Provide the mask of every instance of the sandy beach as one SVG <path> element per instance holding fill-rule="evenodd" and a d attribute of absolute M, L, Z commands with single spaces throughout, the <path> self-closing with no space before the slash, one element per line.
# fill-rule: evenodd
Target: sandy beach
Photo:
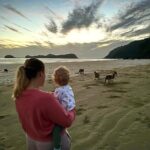
<path fill-rule="evenodd" d="M 107 62 L 103 62 L 103 64 L 96 62 L 84 62 L 76 63 L 72 62 L 70 63 L 62 63 L 46 64 L 47 80 L 45 83 L 44 90 L 49 91 L 54 89 L 55 87 L 51 79 L 52 70 L 59 65 L 66 65 L 70 69 L 72 74 L 70 83 L 73 88 L 75 94 L 77 115 L 75 121 L 72 126 L 68 129 L 72 137 L 72 150 L 135 150 L 150 150 L 150 116 L 149 118 L 150 110 L 150 91 L 149 93 L 150 85 L 150 63 L 146 65 L 131 65 L 123 67 L 123 65 L 117 66 L 114 61 L 112 65 Z M 14 103 L 11 99 L 13 76 L 18 65 L 14 64 L 13 67 L 4 65 L 9 69 L 7 81 L 11 82 L 1 82 L 0 87 L 0 150 L 26 150 L 25 141 L 25 137 L 18 120 Z M 113 70 L 117 70 L 118 76 L 114 79 L 113 83 L 108 84 L 104 84 L 104 77 Z M 100 79 L 95 81 L 93 71 L 97 70 L 100 74 Z M 79 68 L 85 68 L 85 75 L 81 76 L 77 73 Z"/>

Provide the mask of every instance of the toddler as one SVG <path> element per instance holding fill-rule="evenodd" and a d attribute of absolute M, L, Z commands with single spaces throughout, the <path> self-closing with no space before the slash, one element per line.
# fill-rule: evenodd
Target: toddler
<path fill-rule="evenodd" d="M 60 104 L 68 111 L 70 111 L 74 109 L 75 107 L 75 103 L 74 94 L 72 89 L 70 85 L 69 84 L 69 79 L 70 77 L 68 68 L 64 66 L 59 66 L 59 67 L 55 69 L 53 74 L 54 82 L 59 86 L 55 89 L 54 94 L 57 98 Z M 63 128 L 64 127 L 62 127 L 58 125 L 57 124 L 54 128 L 53 133 L 54 149 L 55 150 L 61 150 L 60 146 L 61 138 L 60 134 Z"/>

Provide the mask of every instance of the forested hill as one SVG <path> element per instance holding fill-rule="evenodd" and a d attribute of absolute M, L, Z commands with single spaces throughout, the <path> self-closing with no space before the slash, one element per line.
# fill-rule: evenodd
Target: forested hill
<path fill-rule="evenodd" d="M 127 45 L 116 48 L 109 53 L 105 58 L 116 58 L 131 59 L 150 59 L 150 38 L 148 38 L 141 40 L 132 42 Z"/>

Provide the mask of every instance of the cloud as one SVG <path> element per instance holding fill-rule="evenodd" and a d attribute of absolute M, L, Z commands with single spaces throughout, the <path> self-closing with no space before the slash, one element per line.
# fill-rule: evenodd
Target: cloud
<path fill-rule="evenodd" d="M 137 3 L 131 3 L 130 6 L 126 7 L 126 10 L 124 12 L 120 11 L 120 13 L 119 13 L 117 18 L 115 19 L 119 20 L 119 22 L 111 26 L 110 29 L 111 31 L 115 30 L 119 28 L 126 28 L 136 24 L 142 20 L 143 23 L 147 18 L 148 17 L 150 16 L 150 1 L 148 0 L 144 0 L 142 1 L 141 1 Z"/>
<path fill-rule="evenodd" d="M 53 10 L 46 6 L 45 8 L 57 19 L 62 21 L 64 18 L 60 15 L 59 15 L 53 11 Z"/>
<path fill-rule="evenodd" d="M 130 29 L 130 30 L 121 34 L 121 36 L 127 36 L 133 33 L 134 31 L 134 29 Z"/>
<path fill-rule="evenodd" d="M 141 35 L 148 34 L 150 33 L 150 25 L 148 25 L 148 26 L 142 29 L 137 30 L 133 30 L 133 29 L 130 31 L 126 32 L 122 34 L 121 35 L 121 36 L 132 37 Z"/>
<path fill-rule="evenodd" d="M 0 16 L 1 19 L 5 21 L 10 23 L 11 24 L 16 26 L 29 32 L 33 32 L 25 27 L 19 25 L 10 21 L 6 18 L 2 16 Z"/>
<path fill-rule="evenodd" d="M 46 31 L 42 31 L 40 34 L 43 36 L 48 37 L 48 33 Z"/>
<path fill-rule="evenodd" d="M 96 14 L 99 7 L 100 7 L 104 0 L 97 0 L 93 1 L 89 6 L 82 7 L 82 8 L 80 7 L 76 7 L 73 11 L 73 12 L 68 15 L 68 19 L 64 22 L 63 21 L 62 28 L 62 33 L 66 33 L 73 29 L 77 28 L 78 29 L 79 29 L 83 27 L 88 27 L 93 23 L 98 21 L 98 18 Z"/>
<path fill-rule="evenodd" d="M 9 4 L 6 5 L 4 5 L 5 8 L 11 11 L 24 18 L 28 20 L 29 21 L 31 20 L 22 13 L 13 7 Z"/>
<path fill-rule="evenodd" d="M 4 25 L 5 27 L 14 32 L 21 33 L 21 32 L 14 28 L 6 25 Z"/>
<path fill-rule="evenodd" d="M 27 28 L 14 23 L 12 23 L 16 26 L 29 32 L 33 32 L 31 30 L 27 29 Z"/>
<path fill-rule="evenodd" d="M 73 5 L 78 6 L 81 4 L 79 3 L 83 0 L 69 0 Z"/>
<path fill-rule="evenodd" d="M 6 18 L 2 16 L 0 16 L 0 18 L 8 22 L 10 21 Z"/>
<path fill-rule="evenodd" d="M 48 24 L 45 24 L 46 29 L 51 32 L 53 33 L 57 33 L 57 26 L 53 19 L 50 19 Z"/>
<path fill-rule="evenodd" d="M 53 47 L 55 46 L 55 44 L 49 41 L 45 41 L 45 42 L 48 46 Z"/>

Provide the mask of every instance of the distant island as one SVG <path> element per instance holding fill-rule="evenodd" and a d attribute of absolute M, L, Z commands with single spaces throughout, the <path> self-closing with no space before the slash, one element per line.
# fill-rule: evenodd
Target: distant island
<path fill-rule="evenodd" d="M 49 54 L 47 55 L 36 55 L 34 56 L 26 55 L 25 58 L 69 58 L 67 59 L 72 58 L 70 59 L 75 58 L 73 59 L 79 58 L 74 54 L 67 54 L 59 55 Z M 5 58 L 17 58 L 12 55 L 6 55 Z"/>
<path fill-rule="evenodd" d="M 69 54 L 59 55 L 50 54 L 46 55 L 40 55 L 32 56 L 28 55 L 24 57 L 26 58 L 79 58 L 74 54 Z"/>
<path fill-rule="evenodd" d="M 131 59 L 150 59 L 150 38 L 147 38 L 145 39 L 132 42 L 127 45 L 116 48 L 109 53 L 105 58 L 113 58 L 118 59 L 116 58 Z"/>
<path fill-rule="evenodd" d="M 5 58 L 16 58 L 12 55 L 6 55 Z"/>

